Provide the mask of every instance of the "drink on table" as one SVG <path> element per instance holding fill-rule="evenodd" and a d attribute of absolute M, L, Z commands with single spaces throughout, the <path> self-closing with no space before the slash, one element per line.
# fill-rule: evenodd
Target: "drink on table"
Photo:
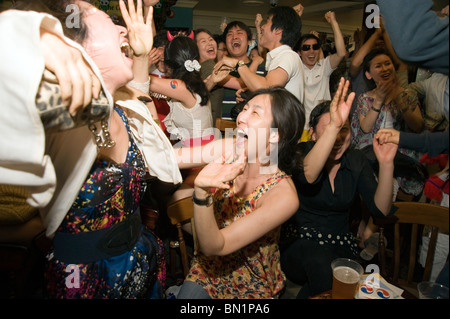
<path fill-rule="evenodd" d="M 363 270 L 362 266 L 358 263 L 352 260 L 343 258 L 340 258 L 333 261 L 331 265 L 333 270 L 332 298 L 333 299 L 353 299 L 358 287 L 359 282 L 362 274 L 363 274 Z"/>

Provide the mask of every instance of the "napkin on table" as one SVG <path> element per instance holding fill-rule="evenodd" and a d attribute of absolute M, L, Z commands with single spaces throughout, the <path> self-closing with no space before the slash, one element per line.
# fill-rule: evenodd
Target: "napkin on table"
<path fill-rule="evenodd" d="M 401 296 L 404 290 L 389 283 L 381 276 L 377 273 L 372 273 L 363 275 L 360 281 L 359 288 L 355 296 L 356 299 L 405 299 Z"/>

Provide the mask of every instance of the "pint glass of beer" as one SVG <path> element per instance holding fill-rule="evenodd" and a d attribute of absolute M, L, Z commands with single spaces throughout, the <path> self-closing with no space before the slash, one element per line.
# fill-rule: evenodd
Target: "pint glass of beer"
<path fill-rule="evenodd" d="M 359 282 L 361 277 L 363 273 L 363 269 L 361 265 L 357 262 L 353 260 L 344 258 L 339 258 L 332 261 L 331 266 L 333 274 L 332 293 L 332 299 L 353 299 L 358 287 Z"/>

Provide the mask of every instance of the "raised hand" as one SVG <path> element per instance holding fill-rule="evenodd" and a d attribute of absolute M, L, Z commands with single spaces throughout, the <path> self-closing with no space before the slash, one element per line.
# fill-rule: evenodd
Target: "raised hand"
<path fill-rule="evenodd" d="M 320 36 L 319 32 L 315 30 L 311 30 L 310 33 L 311 34 L 317 37 L 318 38 L 320 38 Z"/>
<path fill-rule="evenodd" d="M 137 1 L 137 7 L 134 6 L 134 1 L 128 1 L 128 10 L 123 0 L 119 0 L 119 4 L 122 15 L 127 26 L 129 43 L 133 50 L 133 54 L 138 57 L 144 55 L 148 55 L 153 45 L 153 31 L 152 27 L 153 11 L 153 7 L 149 7 L 149 11 L 145 20 L 144 17 L 142 5 L 142 1 Z"/>
<path fill-rule="evenodd" d="M 297 12 L 297 14 L 301 17 L 303 13 L 304 7 L 300 2 L 299 4 L 298 4 L 292 8 Z"/>
<path fill-rule="evenodd" d="M 340 129 L 345 123 L 348 118 L 353 101 L 355 96 L 355 92 L 352 92 L 347 96 L 348 89 L 350 84 L 348 80 L 346 82 L 343 76 L 340 80 L 338 87 L 332 101 L 330 105 L 330 125 L 334 125 L 336 128 Z M 347 97 L 347 100 L 344 99 Z"/>
<path fill-rule="evenodd" d="M 324 16 L 327 22 L 330 24 L 334 21 L 336 21 L 335 12 L 331 11 L 328 11 Z"/>
<path fill-rule="evenodd" d="M 159 62 L 160 61 L 164 60 L 164 49 L 161 47 L 157 48 L 152 48 L 149 54 L 149 65 L 155 64 Z"/>
<path fill-rule="evenodd" d="M 263 20 L 262 16 L 259 12 L 257 15 L 256 13 L 255 22 L 255 26 L 257 29 L 260 28 L 261 24 Z"/>
<path fill-rule="evenodd" d="M 223 18 L 223 19 L 220 25 L 220 29 L 222 33 L 223 33 L 227 26 L 228 22 L 227 23 L 227 18 Z"/>

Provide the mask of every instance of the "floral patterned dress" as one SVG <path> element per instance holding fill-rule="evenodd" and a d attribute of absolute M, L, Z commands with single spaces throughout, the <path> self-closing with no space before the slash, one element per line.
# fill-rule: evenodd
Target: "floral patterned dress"
<path fill-rule="evenodd" d="M 134 246 L 127 251 L 119 255 L 84 264 L 67 264 L 58 260 L 50 255 L 46 270 L 47 292 L 51 298 L 162 298 L 164 289 L 163 285 L 165 281 L 165 263 L 163 245 L 160 239 L 147 227 L 141 225 L 141 234 Z M 125 163 L 115 164 L 99 159 L 95 161 L 87 178 L 71 208 L 57 231 L 65 233 L 78 234 L 107 228 L 129 218 L 134 212 L 138 212 L 140 201 L 144 193 L 146 185 L 144 178 L 145 174 L 145 166 L 142 156 L 131 135 L 127 120 L 122 110 L 115 108 L 126 125 L 129 137 L 129 146 Z M 68 269 L 73 269 L 77 268 L 77 285 L 66 283 L 69 275 Z"/>
<path fill-rule="evenodd" d="M 382 106 L 381 111 L 372 130 L 366 134 L 360 129 L 359 114 L 366 116 L 369 112 L 374 102 L 374 98 L 365 92 L 358 97 L 355 113 L 351 118 L 352 142 L 356 149 L 363 149 L 372 144 L 373 138 L 380 128 L 392 128 L 401 131 L 410 131 L 403 119 L 403 116 L 400 110 L 395 106 L 394 102 L 391 102 Z M 417 195 L 421 193 L 423 189 L 423 181 L 419 181 L 405 176 L 396 178 L 400 187 L 407 193 Z M 413 111 L 418 107 L 420 107 L 419 101 L 415 92 L 409 89 L 406 89 L 401 93 L 406 105 Z M 399 152 L 417 161 L 419 160 L 422 154 L 416 151 L 409 149 L 399 148 Z M 388 116 L 393 119 L 392 126 L 388 125 Z"/>
<path fill-rule="evenodd" d="M 284 287 L 286 278 L 281 269 L 278 243 L 281 227 L 277 227 L 256 241 L 233 253 L 225 256 L 206 256 L 200 253 L 193 259 L 192 265 L 186 280 L 195 282 L 204 288 L 213 299 L 243 299 L 276 298 Z M 251 194 L 244 198 L 237 197 L 232 181 L 229 190 L 217 190 L 214 195 L 214 210 L 216 220 L 220 229 L 225 227 L 240 218 L 252 213 L 256 208 L 256 203 L 261 196 L 283 179 L 290 177 L 283 172 L 280 170 L 255 189 Z"/>

